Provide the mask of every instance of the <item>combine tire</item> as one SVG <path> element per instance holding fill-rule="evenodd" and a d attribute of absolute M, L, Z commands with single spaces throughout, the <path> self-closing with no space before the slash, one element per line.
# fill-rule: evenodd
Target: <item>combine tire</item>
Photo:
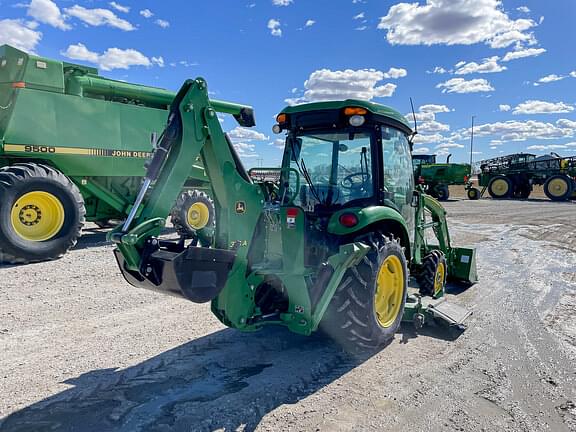
<path fill-rule="evenodd" d="M 490 195 L 493 199 L 502 199 L 510 197 L 512 190 L 512 183 L 510 179 L 504 176 L 500 175 L 491 179 L 488 185 L 488 191 Z"/>
<path fill-rule="evenodd" d="M 574 183 L 569 177 L 562 175 L 554 175 L 547 180 L 544 185 L 544 192 L 549 199 L 553 201 L 564 201 L 570 199 L 574 191 Z"/>
<path fill-rule="evenodd" d="M 444 254 L 440 251 L 434 250 L 424 258 L 416 277 L 418 283 L 420 288 L 420 294 L 424 296 L 430 296 L 437 298 L 444 296 L 447 273 L 447 266 Z"/>
<path fill-rule="evenodd" d="M 177 200 L 171 212 L 171 221 L 177 231 L 181 236 L 191 238 L 195 237 L 200 231 L 206 232 L 213 230 L 215 225 L 215 213 L 214 204 L 210 197 L 203 192 L 196 190 L 184 191 Z"/>
<path fill-rule="evenodd" d="M 441 201 L 447 201 L 449 198 L 449 187 L 446 185 L 438 185 L 435 189 L 436 195 L 438 200 Z"/>
<path fill-rule="evenodd" d="M 408 269 L 403 249 L 397 239 L 381 236 L 374 241 L 372 249 L 357 266 L 349 269 L 345 274 L 327 310 L 321 325 L 322 331 L 350 352 L 368 352 L 378 349 L 391 340 L 401 323 L 407 292 Z"/>
<path fill-rule="evenodd" d="M 76 244 L 85 220 L 85 209 L 83 200 L 76 185 L 60 172 L 48 166 L 32 163 L 21 163 L 0 169 L 0 261 L 11 263 L 27 263 L 55 259 L 63 255 Z"/>
<path fill-rule="evenodd" d="M 467 196 L 469 200 L 478 200 L 480 197 L 480 191 L 476 188 L 471 188 L 467 190 Z"/>

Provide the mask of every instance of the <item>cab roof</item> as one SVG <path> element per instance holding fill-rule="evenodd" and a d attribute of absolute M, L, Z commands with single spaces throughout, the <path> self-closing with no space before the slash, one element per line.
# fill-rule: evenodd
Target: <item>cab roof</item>
<path fill-rule="evenodd" d="M 314 102 L 285 107 L 280 113 L 290 114 L 321 110 L 340 110 L 349 107 L 361 107 L 366 109 L 372 113 L 381 116 L 387 117 L 400 123 L 410 130 L 412 129 L 407 119 L 397 111 L 387 106 L 362 100 L 352 99 L 345 99 L 347 100 L 336 101 Z"/>

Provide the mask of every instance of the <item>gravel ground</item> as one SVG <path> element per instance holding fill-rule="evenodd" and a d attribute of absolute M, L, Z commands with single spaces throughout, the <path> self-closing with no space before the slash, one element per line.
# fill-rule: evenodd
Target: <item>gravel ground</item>
<path fill-rule="evenodd" d="M 318 337 L 303 338 L 280 329 L 268 329 L 255 334 L 244 334 L 223 327 L 210 313 L 209 307 L 132 288 L 123 282 L 102 230 L 88 231 L 76 249 L 59 261 L 0 269 L 0 431 L 359 431 L 576 431 L 576 234 L 576 204 L 537 200 L 496 202 L 488 199 L 479 201 L 455 200 L 446 203 L 453 238 L 458 245 L 476 245 L 481 282 L 466 290 L 451 287 L 449 300 L 474 309 L 468 330 L 454 341 L 434 328 L 415 334 L 409 326 L 403 327 L 389 346 L 370 358 L 352 359 Z"/>

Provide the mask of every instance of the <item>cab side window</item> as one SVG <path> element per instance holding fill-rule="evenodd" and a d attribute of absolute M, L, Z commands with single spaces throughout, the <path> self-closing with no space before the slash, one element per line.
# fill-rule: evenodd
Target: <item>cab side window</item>
<path fill-rule="evenodd" d="M 410 205 L 414 188 L 414 176 L 409 143 L 405 134 L 398 130 L 383 126 L 382 131 L 383 163 L 383 181 L 385 190 L 384 193 L 385 197 L 391 201 L 404 217 L 408 223 L 409 227 L 413 225 L 413 210 Z"/>

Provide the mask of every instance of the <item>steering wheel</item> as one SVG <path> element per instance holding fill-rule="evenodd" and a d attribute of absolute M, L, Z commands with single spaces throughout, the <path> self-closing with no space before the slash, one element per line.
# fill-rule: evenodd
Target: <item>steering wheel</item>
<path fill-rule="evenodd" d="M 352 189 L 360 187 L 369 180 L 369 174 L 364 172 L 357 172 L 348 175 L 341 180 L 340 184 L 342 188 L 347 189 Z M 362 178 L 358 181 L 353 179 L 356 178 Z"/>

